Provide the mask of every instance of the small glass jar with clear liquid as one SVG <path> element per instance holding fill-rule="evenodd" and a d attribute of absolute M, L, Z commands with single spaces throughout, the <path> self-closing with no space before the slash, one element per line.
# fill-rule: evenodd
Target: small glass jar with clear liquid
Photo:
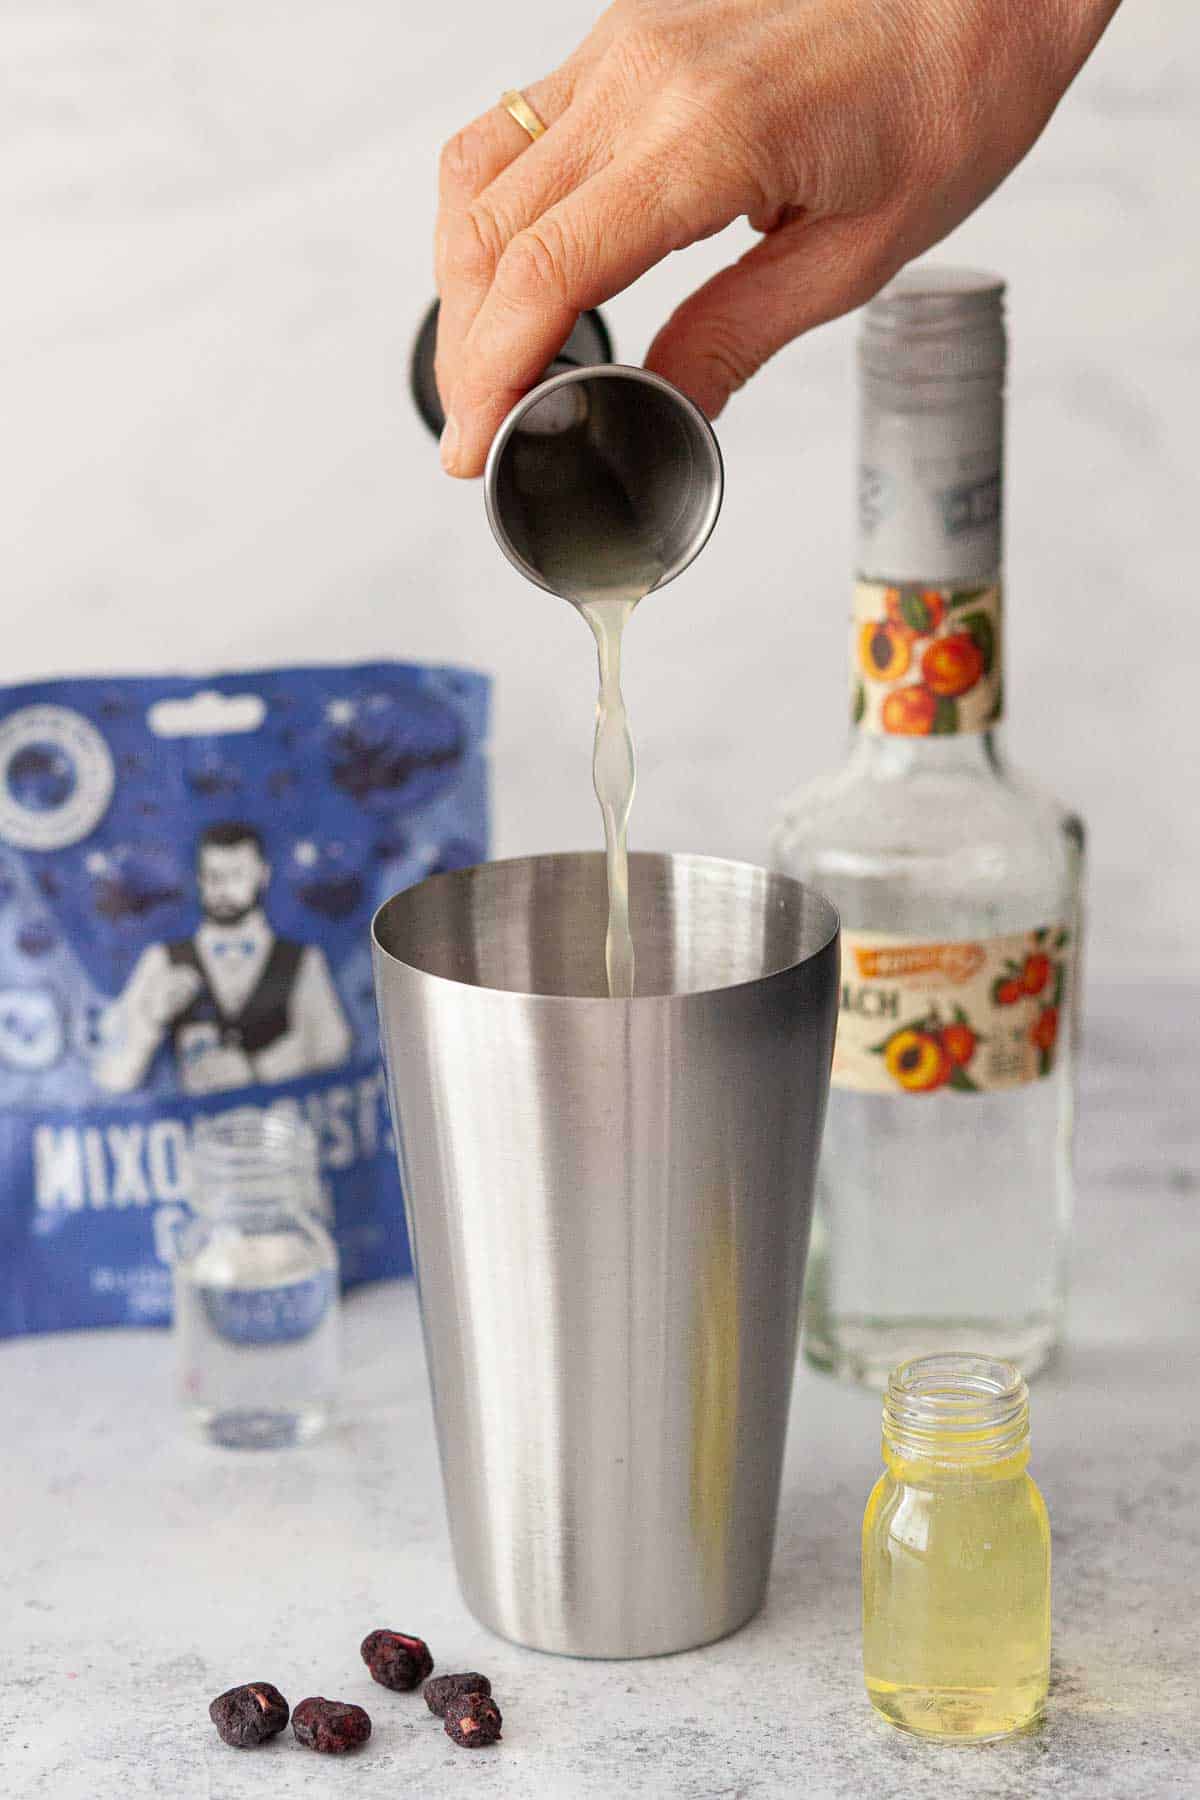
<path fill-rule="evenodd" d="M 338 1356 L 338 1262 L 336 1246 L 319 1215 L 322 1203 L 317 1140 L 306 1122 L 285 1114 L 260 1115 L 249 1110 L 198 1125 L 193 1155 L 195 1217 L 182 1230 L 175 1269 L 175 1321 L 180 1397 L 191 1424 L 209 1442 L 232 1448 L 278 1448 L 311 1438 L 326 1422 L 336 1383 Z"/>
<path fill-rule="evenodd" d="M 1029 1474 L 1029 1414 L 1027 1385 L 1014 1365 L 973 1354 L 942 1353 L 903 1364 L 891 1376 L 883 1406 L 883 1454 L 886 1467 L 866 1505 L 862 1542 L 864 1676 L 870 1701 L 883 1716 L 901 1729 L 946 1742 L 976 1742 L 1003 1737 L 1034 1723 L 1043 1712 L 1050 1677 L 1050 1530 L 1042 1496 Z"/>

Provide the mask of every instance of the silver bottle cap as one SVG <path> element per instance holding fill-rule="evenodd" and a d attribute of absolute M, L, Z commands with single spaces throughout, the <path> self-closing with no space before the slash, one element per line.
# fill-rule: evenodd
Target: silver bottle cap
<path fill-rule="evenodd" d="M 871 580 L 938 583 L 993 581 L 1000 569 L 1002 545 L 1002 479 L 1006 345 L 1003 280 L 988 273 L 920 265 L 902 272 L 864 311 L 860 333 L 859 574 Z"/>
<path fill-rule="evenodd" d="M 1006 363 L 1005 282 L 994 274 L 957 268 L 918 265 L 904 270 L 865 308 L 859 342 L 860 368 L 867 379 L 878 377 L 907 385 L 978 380 L 1003 381 Z"/>

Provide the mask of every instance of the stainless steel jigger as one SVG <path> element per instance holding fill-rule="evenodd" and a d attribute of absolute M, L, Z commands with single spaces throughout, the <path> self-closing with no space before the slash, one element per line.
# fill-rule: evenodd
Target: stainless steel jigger
<path fill-rule="evenodd" d="M 612 362 L 611 340 L 598 313 L 582 315 L 561 356 L 505 419 L 494 441 L 483 476 L 489 525 L 506 556 L 521 573 L 543 589 L 571 598 L 633 597 L 664 585 L 686 568 L 707 542 L 721 509 L 724 480 L 721 453 L 705 414 L 668 381 L 645 370 Z M 418 408 L 433 431 L 444 422 L 433 374 L 437 308 L 426 317 L 414 348 L 411 383 Z"/>
<path fill-rule="evenodd" d="M 614 363 L 575 368 L 554 364 L 550 375 L 513 408 L 498 431 L 485 466 L 484 485 L 488 520 L 502 551 L 520 572 L 545 590 L 573 598 L 598 598 L 611 591 L 633 596 L 664 586 L 692 562 L 709 538 L 719 514 L 723 493 L 723 465 L 717 441 L 704 414 L 668 381 L 643 369 Z"/>
<path fill-rule="evenodd" d="M 838 980 L 838 918 L 827 901 L 787 877 L 716 859 L 638 854 L 629 861 L 640 992 L 633 1000 L 608 999 L 596 953 L 607 911 L 604 857 L 579 853 L 494 864 L 434 878 L 387 901 L 373 922 L 376 987 L 456 1562 L 467 1604 L 486 1626 L 529 1647 L 589 1657 L 633 1657 L 686 1649 L 735 1630 L 762 1604 L 770 1562 L 815 1169 L 832 1055 Z"/>

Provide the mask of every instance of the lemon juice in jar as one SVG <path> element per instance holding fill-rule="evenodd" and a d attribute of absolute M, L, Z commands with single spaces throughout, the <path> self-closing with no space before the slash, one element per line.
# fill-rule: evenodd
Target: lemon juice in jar
<path fill-rule="evenodd" d="M 1014 1365 L 977 1355 L 946 1353 L 915 1360 L 893 1371 L 883 1405 L 883 1472 L 868 1501 L 862 1534 L 863 1656 L 867 1693 L 878 1713 L 903 1730 L 951 1742 L 983 1741 L 1009 1735 L 1041 1717 L 1048 1691 L 1050 1651 L 1050 1531 L 1044 1500 L 1029 1473 L 1029 1414 L 1027 1386 Z"/>

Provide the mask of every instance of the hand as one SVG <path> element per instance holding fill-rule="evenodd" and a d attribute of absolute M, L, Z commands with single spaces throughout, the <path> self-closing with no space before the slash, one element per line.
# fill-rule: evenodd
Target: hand
<path fill-rule="evenodd" d="M 197 970 L 189 966 L 167 964 L 148 981 L 141 1001 L 147 1023 L 156 1031 L 163 1031 L 184 1011 L 200 990 L 202 983 L 201 977 Z"/>
<path fill-rule="evenodd" d="M 289 1031 L 257 1052 L 253 1059 L 253 1079 L 259 1083 L 270 1084 L 279 1083 L 309 1072 L 312 1064 L 304 1055 L 304 1042 L 298 1033 Z"/>
<path fill-rule="evenodd" d="M 187 1088 L 189 1092 L 217 1092 L 252 1085 L 256 1078 L 254 1069 L 247 1054 L 236 1046 L 215 1045 L 189 1061 Z"/>
<path fill-rule="evenodd" d="M 985 198 L 1030 148 L 1116 8 L 1117 0 L 618 0 L 563 66 L 523 91 L 549 129 L 536 143 L 497 105 L 450 141 L 442 155 L 435 252 L 441 308 L 436 376 L 448 417 L 442 461 L 456 476 L 478 475 L 501 419 L 558 352 L 579 312 L 604 302 L 666 256 L 746 215 L 763 240 L 685 301 L 656 337 L 646 361 L 713 415 L 769 356 L 799 334 L 866 301 L 906 262 L 936 243 Z"/>

